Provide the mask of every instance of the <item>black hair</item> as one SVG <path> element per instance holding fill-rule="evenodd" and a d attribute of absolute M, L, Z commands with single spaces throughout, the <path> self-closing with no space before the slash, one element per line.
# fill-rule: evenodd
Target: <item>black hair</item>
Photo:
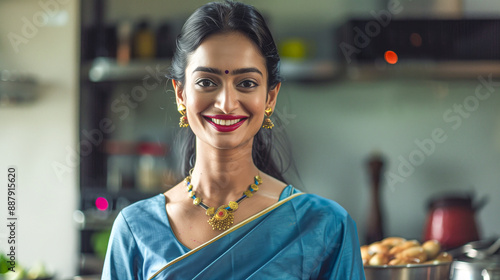
<path fill-rule="evenodd" d="M 234 31 L 241 32 L 253 41 L 258 47 L 266 61 L 266 67 L 268 71 L 268 89 L 272 89 L 281 81 L 279 65 L 280 59 L 276 45 L 263 17 L 254 7 L 238 2 L 227 1 L 223 2 L 211 2 L 199 8 L 188 18 L 176 40 L 177 47 L 172 62 L 170 75 L 172 79 L 184 83 L 185 79 L 185 71 L 187 64 L 188 55 L 194 52 L 205 39 L 211 35 L 216 34 Z"/>
<path fill-rule="evenodd" d="M 240 32 L 253 41 L 256 45 L 265 59 L 268 76 L 267 86 L 268 90 L 272 89 L 281 82 L 280 69 L 280 59 L 276 45 L 269 29 L 262 15 L 252 6 L 239 2 L 226 1 L 222 2 L 211 2 L 197 9 L 186 21 L 176 41 L 177 47 L 171 63 L 169 78 L 178 81 L 182 88 L 185 81 L 185 72 L 188 61 L 188 56 L 194 52 L 206 38 L 211 35 L 229 32 Z M 274 114 L 271 119 L 275 122 L 275 130 L 261 128 L 254 137 L 252 152 L 253 161 L 260 170 L 280 180 L 285 182 L 284 174 L 292 165 L 295 170 L 288 141 L 278 116 Z M 195 136 L 190 128 L 185 128 L 179 133 L 176 141 L 180 155 L 180 169 L 181 176 L 187 176 L 189 171 L 194 165 L 196 158 Z"/>

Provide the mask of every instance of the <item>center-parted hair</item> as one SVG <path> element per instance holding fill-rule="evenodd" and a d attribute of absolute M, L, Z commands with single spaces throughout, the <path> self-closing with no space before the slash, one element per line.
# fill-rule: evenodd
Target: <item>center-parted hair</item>
<path fill-rule="evenodd" d="M 267 89 L 272 89 L 281 81 L 280 72 L 280 58 L 272 35 L 262 15 L 252 6 L 239 2 L 225 1 L 223 2 L 211 2 L 199 8 L 188 18 L 176 40 L 177 46 L 172 61 L 169 78 L 178 81 L 183 88 L 185 82 L 186 68 L 189 61 L 189 57 L 210 35 L 232 32 L 240 32 L 253 41 L 265 59 L 268 74 Z M 274 130 L 261 128 L 254 138 L 252 152 L 253 161 L 260 170 L 280 180 L 285 181 L 283 174 L 291 166 L 296 167 L 293 163 L 287 138 L 280 124 L 279 118 L 275 113 L 272 120 L 277 124 Z M 195 136 L 190 127 L 181 130 L 176 140 L 181 163 L 180 168 L 181 176 L 187 176 L 189 171 L 194 165 L 196 159 Z"/>
<path fill-rule="evenodd" d="M 268 79 L 267 83 L 268 89 L 274 88 L 281 80 L 279 73 L 279 65 L 280 59 L 275 42 L 262 15 L 253 7 L 239 2 L 238 2 L 227 1 L 223 2 L 215 2 L 209 3 L 199 8 L 187 19 L 176 41 L 177 47 L 172 61 L 171 70 L 171 78 L 180 82 L 183 84 L 185 80 L 185 71 L 188 61 L 189 55 L 195 51 L 205 39 L 211 35 L 234 31 L 242 33 L 254 42 L 265 59 L 268 73 Z"/>

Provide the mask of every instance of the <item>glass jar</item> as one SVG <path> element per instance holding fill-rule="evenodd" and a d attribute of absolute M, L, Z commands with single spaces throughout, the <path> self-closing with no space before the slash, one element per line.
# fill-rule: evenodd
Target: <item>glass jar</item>
<path fill-rule="evenodd" d="M 166 168 L 165 158 L 167 151 L 166 145 L 152 142 L 140 142 L 137 146 L 137 157 L 136 180 L 136 185 L 139 190 L 146 192 L 153 192 L 161 189 L 162 185 L 162 177 L 163 173 Z"/>

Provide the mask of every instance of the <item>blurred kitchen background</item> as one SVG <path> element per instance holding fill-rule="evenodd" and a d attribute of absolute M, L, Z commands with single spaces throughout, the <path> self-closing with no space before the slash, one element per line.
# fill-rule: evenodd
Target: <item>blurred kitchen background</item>
<path fill-rule="evenodd" d="M 357 222 L 360 241 L 363 245 L 372 233 L 423 240 L 429 213 L 429 202 L 450 194 L 470 195 L 474 205 L 484 203 L 472 210 L 480 238 L 500 236 L 500 38 L 500 2 L 496 0 L 421 0 L 318 0 L 306 2 L 301 0 L 243 1 L 259 8 L 267 19 L 281 52 L 283 83 L 276 112 L 283 121 L 275 130 L 285 130 L 289 136 L 302 182 L 292 182 L 305 190 L 338 201 Z M 179 180 L 173 142 L 179 127 L 171 86 L 163 76 L 169 64 L 175 37 L 187 16 L 206 1 L 60 0 L 0 0 L 0 179 L 5 183 L 7 166 L 18 167 L 17 208 L 17 260 L 22 266 L 31 267 L 41 262 L 60 279 L 67 279 L 79 274 L 98 274 L 112 221 L 119 210 L 135 201 L 164 191 Z M 0 205 L 2 221 L 7 222 L 6 190 L 2 190 Z M 7 228 L 0 228 L 0 251 L 7 252 Z M 377 218 L 379 212 L 383 222 L 368 225 Z M 382 163 L 379 182 L 375 174 Z"/>

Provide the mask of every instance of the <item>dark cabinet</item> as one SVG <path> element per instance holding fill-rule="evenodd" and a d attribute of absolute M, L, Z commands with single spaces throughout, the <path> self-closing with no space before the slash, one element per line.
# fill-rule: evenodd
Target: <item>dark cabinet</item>
<path fill-rule="evenodd" d="M 79 107 L 79 139 L 78 148 L 80 179 L 79 183 L 81 195 L 80 210 L 75 213 L 75 220 L 80 224 L 80 274 L 100 274 L 110 229 L 115 218 L 119 211 L 134 202 L 163 192 L 180 180 L 176 173 L 176 160 L 173 153 L 172 144 L 178 130 L 178 115 L 172 88 L 166 76 L 170 61 L 172 37 L 163 36 L 158 43 L 161 51 L 151 54 L 152 48 L 144 50 L 142 54 L 136 49 L 141 47 L 132 45 L 135 32 L 142 32 L 142 40 L 148 36 L 155 36 L 159 32 L 168 33 L 167 25 L 163 24 L 154 27 L 145 25 L 143 19 L 131 19 L 126 23 L 106 22 L 105 1 L 95 1 L 82 1 L 81 16 L 80 98 Z M 129 28 L 129 38 L 123 42 L 123 28 Z M 149 33 L 143 32 L 145 28 L 151 28 Z M 150 37 L 150 45 L 156 38 Z"/>

